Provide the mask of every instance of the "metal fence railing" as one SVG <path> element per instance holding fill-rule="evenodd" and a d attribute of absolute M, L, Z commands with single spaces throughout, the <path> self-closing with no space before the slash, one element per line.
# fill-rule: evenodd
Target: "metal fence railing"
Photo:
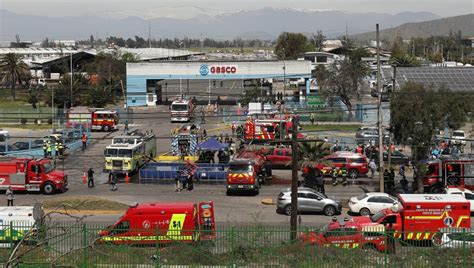
<path fill-rule="evenodd" d="M 32 234 L 27 228 L 21 229 L 17 226 L 7 225 L 0 228 L 0 263 L 5 265 L 10 259 L 10 267 L 50 267 L 111 267 L 119 264 L 125 267 L 136 267 L 186 265 L 192 267 L 218 265 L 235 267 L 239 266 L 254 267 L 445 267 L 474 267 L 474 233 L 467 229 L 456 229 L 435 233 L 411 233 L 384 232 L 376 229 L 362 231 L 349 228 L 340 228 L 336 230 L 316 231 L 310 227 L 301 227 L 297 232 L 297 240 L 290 240 L 289 227 L 255 226 L 236 226 L 219 227 L 215 232 L 194 230 L 169 231 L 166 224 L 155 227 L 144 224 L 142 229 L 115 229 L 115 235 L 101 238 L 99 234 L 105 226 L 79 223 L 65 223 L 38 227 Z M 209 236 L 213 237 L 207 241 L 202 239 Z M 408 242 L 407 237 L 413 239 Z"/>

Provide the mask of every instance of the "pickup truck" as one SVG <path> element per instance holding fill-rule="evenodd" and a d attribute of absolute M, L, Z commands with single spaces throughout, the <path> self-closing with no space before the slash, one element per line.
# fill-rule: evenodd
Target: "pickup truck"
<path fill-rule="evenodd" d="M 292 152 L 291 148 L 283 147 L 275 147 L 266 154 L 266 158 L 271 164 L 272 168 L 277 168 L 290 169 L 292 168 L 291 163 L 292 165 Z"/>

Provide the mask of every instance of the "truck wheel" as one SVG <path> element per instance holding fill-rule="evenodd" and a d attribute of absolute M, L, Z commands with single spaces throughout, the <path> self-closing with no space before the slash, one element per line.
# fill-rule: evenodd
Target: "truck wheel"
<path fill-rule="evenodd" d="M 285 214 L 289 216 L 291 216 L 292 209 L 291 208 L 291 204 L 286 206 L 285 205 L 284 212 Z"/>
<path fill-rule="evenodd" d="M 367 208 L 362 208 L 359 212 L 361 216 L 369 216 L 370 214 L 370 210 Z"/>
<path fill-rule="evenodd" d="M 110 129 L 108 125 L 104 125 L 103 127 L 103 131 L 106 132 L 108 132 Z"/>
<path fill-rule="evenodd" d="M 232 192 L 229 190 L 226 191 L 226 196 L 231 196 Z"/>
<path fill-rule="evenodd" d="M 254 194 L 257 195 L 259 194 L 259 187 L 255 187 L 254 190 Z"/>
<path fill-rule="evenodd" d="M 356 179 L 358 176 L 358 171 L 355 169 L 351 169 L 349 172 L 349 177 L 352 179 Z"/>
<path fill-rule="evenodd" d="M 49 195 L 53 194 L 55 191 L 55 187 L 52 183 L 48 182 L 44 184 L 43 189 L 43 193 Z"/>
<path fill-rule="evenodd" d="M 325 207 L 324 210 L 324 214 L 327 216 L 334 216 L 336 212 L 336 210 L 334 206 L 330 205 L 329 205 Z"/>

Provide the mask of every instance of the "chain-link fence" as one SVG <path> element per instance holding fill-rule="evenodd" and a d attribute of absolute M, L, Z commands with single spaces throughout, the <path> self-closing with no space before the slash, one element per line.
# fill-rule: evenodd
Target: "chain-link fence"
<path fill-rule="evenodd" d="M 239 266 L 254 267 L 474 267 L 474 233 L 467 229 L 455 228 L 436 233 L 405 233 L 389 232 L 374 228 L 365 230 L 343 225 L 336 229 L 301 227 L 296 234 L 297 240 L 291 240 L 289 227 L 255 226 L 220 227 L 215 231 L 191 230 L 169 231 L 170 223 L 140 224 L 140 229 L 127 229 L 131 226 L 125 226 L 121 229 L 107 229 L 114 235 L 102 236 L 105 226 L 86 224 L 78 222 L 42 226 L 31 232 L 26 228 L 21 228 L 11 225 L 3 226 L 0 232 L 0 262 L 4 264 L 10 261 L 10 267 L 149 267 L 183 265 L 194 267 L 217 265 L 235 267 Z"/>

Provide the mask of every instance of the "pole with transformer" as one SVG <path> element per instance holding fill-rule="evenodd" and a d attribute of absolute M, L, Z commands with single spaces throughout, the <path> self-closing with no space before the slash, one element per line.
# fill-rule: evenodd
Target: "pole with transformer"
<path fill-rule="evenodd" d="M 290 225 L 291 237 L 290 235 L 292 241 L 296 240 L 298 209 L 298 128 L 299 118 L 297 114 L 292 117 L 292 170 L 291 193 L 291 206 Z"/>
<path fill-rule="evenodd" d="M 381 76 L 380 55 L 380 51 L 379 28 L 379 24 L 376 24 L 376 32 L 377 54 L 377 81 L 378 103 L 378 114 L 377 112 L 378 120 L 378 125 L 379 157 L 379 178 L 380 192 L 384 192 L 384 183 L 383 170 L 384 166 L 383 155 L 383 137 L 382 124 L 383 120 L 382 115 L 382 106 L 381 108 L 382 98 Z"/>

